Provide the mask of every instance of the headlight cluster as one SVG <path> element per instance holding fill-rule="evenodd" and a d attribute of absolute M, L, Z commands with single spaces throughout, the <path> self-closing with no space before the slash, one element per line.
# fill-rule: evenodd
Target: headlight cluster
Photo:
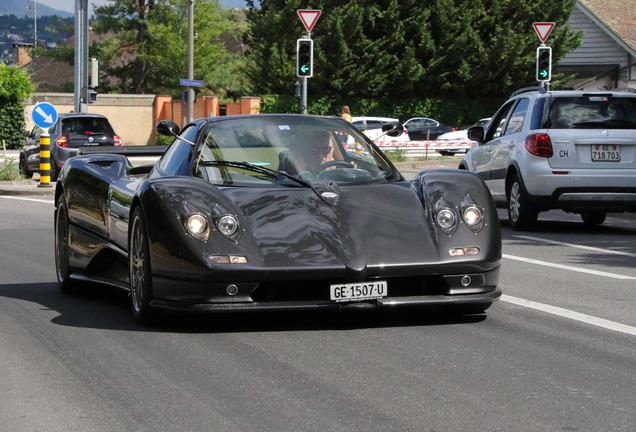
<path fill-rule="evenodd" d="M 446 235 L 452 235 L 457 229 L 460 223 L 464 223 L 473 233 L 478 233 L 484 227 L 484 217 L 483 210 L 473 201 L 471 197 L 467 195 L 457 207 L 453 207 L 449 202 L 442 198 L 437 201 L 433 208 L 433 215 L 435 223 Z"/>
<path fill-rule="evenodd" d="M 235 215 L 225 213 L 223 214 L 217 214 L 207 215 L 199 210 L 193 209 L 191 205 L 185 204 L 181 215 L 181 219 L 185 229 L 191 236 L 201 241 L 207 241 L 209 237 L 210 231 L 215 229 L 224 236 L 230 240 L 236 242 L 240 237 L 241 230 L 238 220 Z M 209 222 L 212 218 L 212 223 Z"/>

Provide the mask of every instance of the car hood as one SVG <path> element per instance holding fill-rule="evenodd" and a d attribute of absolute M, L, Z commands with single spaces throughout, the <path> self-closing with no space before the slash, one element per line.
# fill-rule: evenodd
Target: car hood
<path fill-rule="evenodd" d="M 348 269 L 360 271 L 368 267 L 401 264 L 439 262 L 439 257 L 423 206 L 414 189 L 409 182 L 379 185 L 339 187 L 337 192 L 339 196 L 335 204 L 328 203 L 310 188 L 265 189 L 243 188 L 224 188 L 223 193 L 236 204 L 247 226 L 262 265 L 266 267 L 292 267 L 321 266 L 331 267 L 345 264 Z"/>

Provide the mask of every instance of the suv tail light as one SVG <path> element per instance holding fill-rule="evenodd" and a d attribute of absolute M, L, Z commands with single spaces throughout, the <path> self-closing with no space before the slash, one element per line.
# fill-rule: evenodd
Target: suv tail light
<path fill-rule="evenodd" d="M 532 154 L 541 157 L 549 158 L 553 156 L 553 150 L 550 138 L 548 134 L 539 133 L 531 135 L 528 135 L 525 140 L 525 146 L 528 151 Z"/>
<path fill-rule="evenodd" d="M 60 136 L 59 136 L 57 140 L 57 144 L 58 146 L 68 148 L 67 137 L 62 135 Z"/>
<path fill-rule="evenodd" d="M 115 147 L 116 146 L 123 146 L 123 141 L 119 136 L 115 135 L 113 137 Z"/>

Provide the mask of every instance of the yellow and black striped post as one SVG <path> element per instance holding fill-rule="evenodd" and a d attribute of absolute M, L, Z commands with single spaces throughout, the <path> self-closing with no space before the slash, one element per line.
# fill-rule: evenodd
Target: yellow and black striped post
<path fill-rule="evenodd" d="M 45 128 L 40 135 L 40 180 L 39 187 L 51 187 L 51 156 L 50 135 L 48 129 L 49 128 Z"/>

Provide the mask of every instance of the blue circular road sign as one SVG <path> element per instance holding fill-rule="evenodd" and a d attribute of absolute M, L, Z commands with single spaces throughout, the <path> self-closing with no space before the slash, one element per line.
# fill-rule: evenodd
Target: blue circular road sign
<path fill-rule="evenodd" d="M 37 104 L 34 108 L 32 114 L 32 118 L 35 124 L 41 128 L 47 129 L 55 124 L 57 120 L 58 116 L 57 112 L 54 106 L 49 103 L 43 102 Z"/>

